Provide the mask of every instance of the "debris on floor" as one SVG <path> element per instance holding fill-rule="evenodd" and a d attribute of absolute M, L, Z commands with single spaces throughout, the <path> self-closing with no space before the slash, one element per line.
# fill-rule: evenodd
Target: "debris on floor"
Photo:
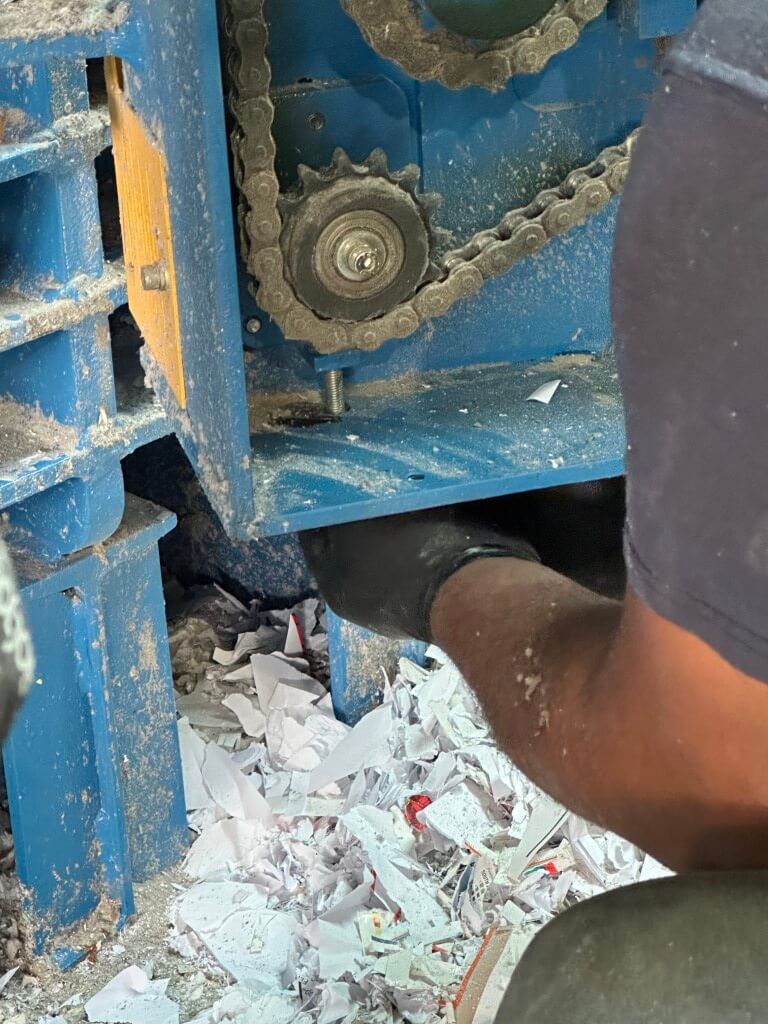
<path fill-rule="evenodd" d="M 382 678 L 382 702 L 352 728 L 335 719 L 328 687 L 323 607 L 311 599 L 288 611 L 260 612 L 210 588 L 197 594 L 171 629 L 188 823 L 195 840 L 185 863 L 186 881 L 171 886 L 169 947 L 161 964 L 128 963 L 99 993 L 87 983 L 87 968 L 79 985 L 89 997 L 71 1014 L 65 1006 L 47 1008 L 67 1021 L 220 1024 L 387 1024 L 490 1023 L 512 969 L 536 931 L 566 907 L 598 893 L 667 871 L 627 842 L 568 813 L 528 781 L 497 748 L 473 694 L 444 654 L 431 647 L 426 669 L 403 659 L 396 679 Z M 193 1001 L 174 978 L 178 972 L 203 978 Z"/>

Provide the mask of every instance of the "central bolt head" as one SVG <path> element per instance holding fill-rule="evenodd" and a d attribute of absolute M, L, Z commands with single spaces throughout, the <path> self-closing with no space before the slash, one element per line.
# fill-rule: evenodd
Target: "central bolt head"
<path fill-rule="evenodd" d="M 355 254 L 353 258 L 354 268 L 360 275 L 370 275 L 378 270 L 378 255 L 374 250 L 366 249 Z"/>
<path fill-rule="evenodd" d="M 359 227 L 345 235 L 341 240 L 336 251 L 335 263 L 338 273 L 348 280 L 360 283 L 369 281 L 380 273 L 386 264 L 387 258 L 385 243 L 373 232 Z"/>

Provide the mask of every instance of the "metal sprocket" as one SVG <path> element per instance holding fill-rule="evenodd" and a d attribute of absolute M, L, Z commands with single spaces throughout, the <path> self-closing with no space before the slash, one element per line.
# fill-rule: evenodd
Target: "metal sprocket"
<path fill-rule="evenodd" d="M 278 206 L 280 188 L 275 168 L 276 146 L 272 130 L 274 110 L 270 94 L 271 69 L 267 54 L 267 26 L 264 14 L 264 0 L 224 0 L 223 29 L 229 44 L 226 60 L 231 86 L 229 100 L 233 121 L 232 134 L 233 168 L 241 199 L 238 211 L 243 260 L 253 280 L 252 290 L 261 308 L 278 324 L 286 338 L 309 342 L 321 353 L 328 354 L 348 349 L 373 350 L 390 339 L 410 337 L 424 322 L 445 314 L 458 302 L 478 292 L 485 282 L 506 273 L 519 261 L 531 255 L 548 242 L 598 213 L 623 189 L 637 132 L 632 133 L 621 145 L 604 148 L 591 163 L 571 171 L 557 187 L 542 190 L 527 205 L 506 212 L 494 228 L 476 232 L 464 244 L 440 257 L 440 278 L 423 283 L 411 300 L 399 303 L 382 316 L 358 322 L 322 318 L 298 299 L 290 282 L 280 241 L 283 225 Z"/>
<path fill-rule="evenodd" d="M 337 149 L 329 166 L 319 169 L 299 165 L 299 186 L 280 196 L 278 201 L 283 227 L 280 238 L 289 280 L 298 298 L 321 316 L 355 323 L 380 316 L 413 296 L 420 285 L 439 276 L 438 268 L 430 261 L 434 250 L 446 239 L 446 233 L 432 226 L 431 218 L 440 203 L 440 195 L 418 193 L 419 169 L 415 164 L 391 172 L 384 150 L 376 149 L 361 163 L 354 163 L 343 149 Z"/>

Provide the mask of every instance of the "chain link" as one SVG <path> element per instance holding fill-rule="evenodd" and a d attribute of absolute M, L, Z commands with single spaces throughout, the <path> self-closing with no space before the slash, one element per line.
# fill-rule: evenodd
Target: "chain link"
<path fill-rule="evenodd" d="M 276 147 L 272 132 L 274 109 L 270 96 L 271 69 L 267 56 L 267 28 L 263 10 L 265 0 L 228 0 L 222 22 L 229 46 L 226 62 L 230 80 L 230 104 L 234 125 L 231 135 L 235 179 L 240 192 L 239 225 L 242 256 L 256 284 L 254 295 L 262 309 L 278 324 L 287 339 L 310 342 L 319 352 L 328 354 L 347 349 L 373 350 L 391 338 L 404 338 L 415 332 L 423 322 L 446 313 L 458 300 L 476 294 L 486 281 L 506 273 L 521 259 L 539 250 L 548 240 L 573 228 L 604 208 L 613 196 L 622 191 L 637 130 L 622 145 L 605 148 L 591 164 L 571 172 L 559 186 L 541 191 L 529 205 L 506 213 L 495 228 L 478 232 L 464 245 L 446 253 L 440 264 L 440 278 L 422 286 L 410 301 L 401 303 L 380 318 L 359 322 L 322 319 L 297 298 L 289 281 L 280 242 L 282 222 L 278 207 L 279 184 L 275 168 Z M 590 0 L 574 0 L 581 8 L 589 8 Z M 381 0 L 366 0 L 374 7 Z M 386 0 L 385 6 L 398 0 Z"/>
<path fill-rule="evenodd" d="M 473 47 L 465 39 L 445 29 L 429 30 L 424 27 L 420 11 L 413 0 L 341 0 L 343 8 L 357 23 L 369 45 L 382 56 L 395 61 L 411 76 L 422 81 L 434 80 L 453 90 L 476 85 L 495 92 L 501 89 L 513 75 L 539 73 L 554 55 L 568 49 L 576 43 L 583 27 L 598 16 L 606 7 L 608 0 L 559 0 L 535 25 L 515 35 L 480 48 Z"/>

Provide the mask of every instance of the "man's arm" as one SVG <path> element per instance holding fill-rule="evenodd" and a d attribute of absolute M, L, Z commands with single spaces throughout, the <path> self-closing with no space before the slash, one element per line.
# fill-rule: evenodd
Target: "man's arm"
<path fill-rule="evenodd" d="M 659 859 L 676 869 L 768 866 L 768 688 L 730 666 L 702 641 L 657 615 L 632 592 L 623 604 L 597 596 L 539 564 L 511 559 L 478 559 L 460 569 L 441 587 L 431 612 L 434 639 L 458 665 L 477 693 L 503 750 L 529 775 L 563 804 L 635 841 Z"/>
<path fill-rule="evenodd" d="M 632 590 L 624 603 L 600 597 L 539 563 L 519 534 L 521 527 L 504 502 L 456 506 L 327 528 L 302 535 L 304 548 L 323 593 L 338 614 L 385 635 L 433 640 L 453 659 L 478 694 L 502 749 L 545 790 L 572 809 L 624 835 L 673 868 L 768 866 L 768 687 L 738 671 L 698 638 L 657 615 Z"/>
<path fill-rule="evenodd" d="M 768 216 L 765 175 L 768 147 L 767 5 L 761 0 L 705 0 L 690 31 L 672 51 L 637 147 L 619 212 L 612 279 L 614 328 L 627 413 L 627 550 L 630 593 L 623 605 L 602 600 L 540 565 L 519 538 L 529 536 L 524 526 L 470 505 L 322 531 L 304 542 L 322 591 L 337 612 L 386 635 L 432 637 L 452 656 L 479 694 L 503 747 L 538 783 L 569 806 L 628 836 L 673 867 L 768 867 L 768 406 L 766 399 Z"/>

